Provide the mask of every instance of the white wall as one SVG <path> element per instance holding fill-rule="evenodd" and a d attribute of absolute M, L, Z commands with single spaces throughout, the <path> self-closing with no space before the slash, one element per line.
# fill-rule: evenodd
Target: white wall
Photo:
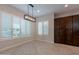
<path fill-rule="evenodd" d="M 49 13 L 51 14 L 44 15 L 37 18 L 36 25 L 36 29 L 38 30 L 38 27 L 37 26 L 39 21 L 46 21 L 47 20 L 48 21 L 49 29 L 49 34 L 44 36 L 45 35 L 40 36 L 42 35 L 38 35 L 38 31 L 37 32 L 37 37 L 36 35 L 37 40 L 46 41 L 47 42 L 54 43 L 54 13 Z"/>

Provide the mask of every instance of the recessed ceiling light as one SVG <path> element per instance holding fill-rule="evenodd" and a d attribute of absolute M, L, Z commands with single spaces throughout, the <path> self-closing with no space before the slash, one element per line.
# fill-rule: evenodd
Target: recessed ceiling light
<path fill-rule="evenodd" d="M 65 7 L 68 7 L 68 4 L 66 4 Z"/>
<path fill-rule="evenodd" d="M 41 11 L 37 10 L 38 13 Z"/>

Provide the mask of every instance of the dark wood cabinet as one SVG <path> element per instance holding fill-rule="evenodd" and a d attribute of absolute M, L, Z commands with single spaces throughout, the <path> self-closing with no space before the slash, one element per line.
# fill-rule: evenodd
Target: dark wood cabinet
<path fill-rule="evenodd" d="M 59 30 L 60 28 L 59 32 L 60 30 L 59 34 L 61 42 L 61 43 L 65 44 L 65 38 L 66 40 L 65 33 L 66 33 L 65 28 L 65 21 L 62 21 L 65 19 L 61 18 L 60 17 L 60 21 L 59 24 L 60 22 L 59 28 L 60 26 Z"/>
<path fill-rule="evenodd" d="M 77 16 L 73 16 L 73 45 L 75 45 L 79 46 L 79 15 L 75 15 Z"/>
<path fill-rule="evenodd" d="M 54 34 L 55 38 L 54 36 L 55 40 L 54 41 L 58 43 L 62 42 L 59 40 L 61 40 L 60 37 L 59 33 L 60 35 L 60 26 L 59 28 L 60 24 L 60 19 L 56 19 L 54 25 L 55 25 L 54 28 L 55 26 L 54 30 Z"/>
<path fill-rule="evenodd" d="M 55 19 L 54 24 L 55 29 L 54 27 L 55 31 L 54 32 L 55 36 L 55 40 L 53 40 L 57 43 L 59 43 L 71 45 L 78 45 L 79 47 L 79 15 L 74 15 L 76 16 L 71 16 L 59 18 Z"/>
<path fill-rule="evenodd" d="M 65 43 L 71 45 L 73 44 L 72 35 L 72 16 L 68 17 L 63 18 L 65 19 L 65 34 L 66 40 L 65 38 Z"/>

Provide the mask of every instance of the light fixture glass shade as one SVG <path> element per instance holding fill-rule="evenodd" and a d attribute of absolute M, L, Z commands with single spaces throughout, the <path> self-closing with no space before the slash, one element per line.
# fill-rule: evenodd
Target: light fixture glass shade
<path fill-rule="evenodd" d="M 24 19 L 27 20 L 35 22 L 36 20 L 37 19 L 33 17 L 28 15 L 24 15 Z"/>

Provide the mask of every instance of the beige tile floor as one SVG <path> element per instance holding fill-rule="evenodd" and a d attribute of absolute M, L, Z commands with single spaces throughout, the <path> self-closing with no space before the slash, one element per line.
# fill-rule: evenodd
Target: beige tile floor
<path fill-rule="evenodd" d="M 0 53 L 2 55 L 75 55 L 79 54 L 79 47 L 72 46 L 60 44 L 52 44 L 45 42 L 39 41 L 33 40 L 35 41 L 32 41 L 22 45 L 8 50 Z"/>

